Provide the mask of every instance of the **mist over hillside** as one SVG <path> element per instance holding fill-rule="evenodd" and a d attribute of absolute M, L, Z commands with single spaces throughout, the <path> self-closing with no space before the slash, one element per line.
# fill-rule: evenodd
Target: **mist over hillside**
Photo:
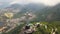
<path fill-rule="evenodd" d="M 0 12 L 5 12 L 6 11 L 7 12 L 11 12 L 15 13 L 16 18 L 17 17 L 21 17 L 21 16 L 25 14 L 23 13 L 30 12 L 31 12 L 38 16 L 36 20 L 39 19 L 37 20 L 59 20 L 60 18 L 59 13 L 60 15 L 60 4 L 58 4 L 54 6 L 47 6 L 43 4 L 30 3 L 25 5 L 17 4 L 18 3 L 14 4 L 8 6 L 2 9 L 4 10 L 1 10 L 0 8 L 1 11 Z M 49 17 L 47 16 L 52 15 Z M 7 10 L 8 10 L 9 11 L 7 11 Z M 52 19 L 50 19 L 50 18 L 51 18 Z"/>
<path fill-rule="evenodd" d="M 25 6 L 21 11 L 22 12 L 20 12 L 15 15 L 19 15 L 17 17 L 20 15 L 21 15 L 27 12 L 31 12 L 38 16 L 35 20 L 40 21 L 45 21 L 50 20 L 48 21 L 52 20 L 50 21 L 59 20 L 60 20 L 60 15 L 59 17 L 60 11 L 60 4 L 55 5 L 57 6 L 52 6 L 48 7 L 50 6 L 44 6 L 43 4 L 39 5 L 41 4 L 36 5 L 38 4 L 29 4 Z"/>
<path fill-rule="evenodd" d="M 24 5 L 23 4 L 18 4 L 19 3 L 11 4 L 11 5 L 5 4 L 4 6 L 3 5 L 2 6 L 0 5 L 0 26 L 2 26 L 2 29 L 3 29 L 2 32 L 3 34 L 20 34 L 23 33 L 26 34 L 25 32 L 30 32 L 30 33 L 26 33 L 29 34 L 33 32 L 33 34 L 50 34 L 50 33 L 53 34 L 56 33 L 57 34 L 57 33 L 60 33 L 60 24 L 59 24 L 60 23 L 60 3 L 54 6 L 46 6 L 46 5 L 40 3 L 40 4 L 39 3 L 37 4 L 37 3 L 29 3 L 29 4 L 24 4 Z M 6 29 L 3 29 L 3 27 L 5 28 L 6 27 Z M 28 29 L 29 31 L 27 31 Z M 6 32 L 7 30 L 8 32 Z M 30 28 L 30 27 L 32 27 Z M 5 30 L 3 31 L 3 30 Z M 26 27 L 27 26 L 27 27 Z M 32 28 L 32 29 L 31 29 Z"/>
<path fill-rule="evenodd" d="M 14 4 L 8 5 L 7 3 L 6 7 L 4 7 L 6 5 L 2 6 L 0 6 L 5 8 L 3 8 L 2 7 L 0 13 L 1 11 L 6 12 L 8 12 L 6 11 L 16 13 L 20 12 L 24 12 L 23 13 L 27 11 L 37 11 L 42 9 L 46 7 L 46 6 L 43 5 L 45 4 L 41 4 L 31 3 L 23 5 L 21 4 L 16 3 Z M 17 10 L 17 11 L 16 12 L 16 10 Z"/>

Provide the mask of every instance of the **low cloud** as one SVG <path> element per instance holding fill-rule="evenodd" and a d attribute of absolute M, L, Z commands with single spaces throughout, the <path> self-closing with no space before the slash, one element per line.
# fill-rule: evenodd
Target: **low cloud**
<path fill-rule="evenodd" d="M 60 0 L 0 0 L 0 2 L 9 2 L 11 4 L 17 3 L 22 4 L 34 3 L 42 3 L 46 5 L 52 6 L 57 4 L 60 3 Z"/>

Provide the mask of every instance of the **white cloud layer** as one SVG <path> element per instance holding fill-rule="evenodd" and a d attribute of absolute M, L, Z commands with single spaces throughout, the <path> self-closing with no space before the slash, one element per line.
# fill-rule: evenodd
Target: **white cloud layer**
<path fill-rule="evenodd" d="M 60 0 L 13 0 L 15 1 L 11 2 L 11 4 L 18 3 L 23 4 L 34 3 L 42 3 L 46 5 L 51 5 L 49 6 L 56 5 L 58 3 L 60 3 Z"/>
<path fill-rule="evenodd" d="M 2 0 L 4 2 L 9 2 L 11 4 L 18 3 L 23 4 L 34 3 L 42 3 L 46 5 L 52 6 L 58 4 L 56 3 L 60 3 L 60 0 L 4 0 L 6 1 Z M 0 1 L 1 3 L 1 0 Z"/>

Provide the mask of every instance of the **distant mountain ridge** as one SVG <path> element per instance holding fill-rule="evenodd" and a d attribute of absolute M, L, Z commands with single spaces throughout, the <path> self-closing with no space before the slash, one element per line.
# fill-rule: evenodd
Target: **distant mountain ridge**
<path fill-rule="evenodd" d="M 14 10 L 19 10 L 14 12 L 23 12 L 23 13 L 27 11 L 31 11 L 29 10 L 33 11 L 37 11 L 42 9 L 45 8 L 44 4 L 39 4 L 31 3 L 24 5 L 19 4 L 15 3 L 17 4 L 13 4 L 4 8 L 5 9 L 9 10 L 7 11 Z"/>
<path fill-rule="evenodd" d="M 18 9 L 22 8 L 26 8 L 27 7 L 33 9 L 40 8 L 41 9 L 45 6 L 43 4 L 39 4 L 31 3 L 24 5 L 19 4 L 15 3 L 17 4 L 13 4 L 5 8 L 15 8 L 13 9 L 20 8 Z"/>
<path fill-rule="evenodd" d="M 49 7 L 51 6 L 46 6 L 43 4 L 38 4 L 32 3 L 24 5 L 17 4 L 13 4 L 3 9 L 6 9 L 11 12 L 12 12 L 12 9 L 14 13 L 17 13 L 15 15 L 16 17 L 20 17 L 22 15 L 27 12 L 32 12 L 36 15 L 38 16 L 36 20 L 38 19 L 39 20 L 46 20 L 49 14 L 51 16 L 49 17 L 53 20 L 60 20 L 60 14 L 59 16 L 60 12 L 60 4 L 56 4 L 58 5 L 51 7 L 53 6 Z M 17 10 L 18 11 L 16 11 L 16 10 Z M 43 16 L 44 16 L 44 17 L 43 18 Z"/>

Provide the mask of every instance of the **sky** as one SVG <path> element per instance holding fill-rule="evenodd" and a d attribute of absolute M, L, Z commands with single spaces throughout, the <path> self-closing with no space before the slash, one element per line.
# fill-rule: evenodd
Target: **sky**
<path fill-rule="evenodd" d="M 2 5 L 6 3 L 12 4 L 16 3 L 23 4 L 34 3 L 41 3 L 46 5 L 53 6 L 59 3 L 60 3 L 60 0 L 0 0 L 0 5 Z"/>

